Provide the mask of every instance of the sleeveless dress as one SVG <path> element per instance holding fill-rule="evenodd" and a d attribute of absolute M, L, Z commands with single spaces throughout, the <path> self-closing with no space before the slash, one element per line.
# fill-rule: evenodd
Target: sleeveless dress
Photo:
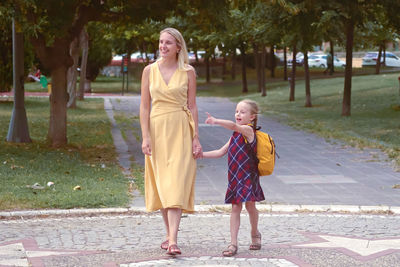
<path fill-rule="evenodd" d="M 168 84 L 166 84 L 160 72 L 157 61 L 151 65 L 149 79 L 149 88 L 152 101 L 152 106 L 150 116 L 150 126 L 151 144 L 152 152 L 151 156 L 145 155 L 145 199 L 147 211 L 154 211 L 163 208 L 180 208 L 185 212 L 189 213 L 194 211 L 194 189 L 196 173 L 196 161 L 193 156 L 192 151 L 192 143 L 194 131 L 194 122 L 190 111 L 187 106 L 188 76 L 186 71 L 177 69 L 171 78 Z"/>
<path fill-rule="evenodd" d="M 242 202 L 253 201 L 255 202 L 265 200 L 264 194 L 261 187 L 259 179 L 258 170 L 255 163 L 248 154 L 248 148 L 246 145 L 243 135 L 237 132 L 233 132 L 228 149 L 228 188 L 226 193 L 225 202 L 227 204 L 237 204 Z M 256 153 L 257 146 L 256 137 L 250 145 L 251 149 Z"/>

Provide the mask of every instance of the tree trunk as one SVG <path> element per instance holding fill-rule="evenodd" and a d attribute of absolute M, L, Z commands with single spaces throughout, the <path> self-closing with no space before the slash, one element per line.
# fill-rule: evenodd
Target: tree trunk
<path fill-rule="evenodd" d="M 255 65 L 257 80 L 257 91 L 260 92 L 262 91 L 261 86 L 262 81 L 261 80 L 261 71 L 260 60 L 260 56 L 258 48 L 258 45 L 255 43 L 253 43 L 253 50 Z"/>
<path fill-rule="evenodd" d="M 270 49 L 270 67 L 271 65 L 270 70 L 271 78 L 274 78 L 275 76 L 275 61 L 274 46 L 271 46 Z"/>
<path fill-rule="evenodd" d="M 352 19 L 348 19 L 346 27 L 346 61 L 345 74 L 344 89 L 342 107 L 342 116 L 350 116 L 351 114 L 351 97 L 352 75 L 352 51 L 353 47 L 354 27 L 354 23 Z"/>
<path fill-rule="evenodd" d="M 232 80 L 235 80 L 236 76 L 236 48 L 234 48 L 232 54 L 231 70 L 231 76 Z"/>
<path fill-rule="evenodd" d="M 290 81 L 290 92 L 289 101 L 295 101 L 295 87 L 296 69 L 296 56 L 297 52 L 296 47 L 296 43 L 293 47 L 292 65 L 292 69 Z"/>
<path fill-rule="evenodd" d="M 80 35 L 79 40 L 80 38 L 80 46 L 82 50 L 82 60 L 80 69 L 80 73 L 79 92 L 79 100 L 84 100 L 84 85 L 86 78 L 87 59 L 88 57 L 88 41 L 89 37 L 85 29 L 83 28 Z"/>
<path fill-rule="evenodd" d="M 383 48 L 384 59 L 383 62 L 383 66 L 386 66 L 386 47 L 384 43 Z"/>
<path fill-rule="evenodd" d="M 127 58 L 127 62 L 126 75 L 126 92 L 129 92 L 129 73 L 131 58 L 131 52 L 128 50 L 126 54 Z M 146 51 L 146 59 L 148 63 L 146 64 L 148 65 L 150 61 L 148 55 Z M 84 88 L 85 92 L 88 92 L 86 88 L 87 80 L 86 78 L 85 81 Z"/>
<path fill-rule="evenodd" d="M 379 74 L 380 72 L 381 61 L 382 51 L 382 45 L 379 45 L 379 50 L 376 64 L 375 73 L 375 74 Z"/>
<path fill-rule="evenodd" d="M 329 41 L 330 45 L 331 61 L 331 67 L 330 74 L 331 76 L 334 72 L 334 68 L 335 70 L 334 65 L 334 45 L 332 40 Z"/>
<path fill-rule="evenodd" d="M 266 58 L 266 49 L 265 45 L 262 45 L 261 58 L 261 67 L 260 65 L 261 73 L 261 87 L 262 95 L 260 96 L 265 96 L 267 95 L 266 90 L 265 84 L 266 82 L 265 72 Z"/>
<path fill-rule="evenodd" d="M 227 69 L 226 66 L 227 60 L 226 55 L 227 54 L 223 53 L 223 57 L 222 72 L 222 80 L 225 80 L 225 77 L 227 73 Z"/>
<path fill-rule="evenodd" d="M 210 72 L 210 59 L 208 55 L 205 56 L 206 74 L 206 82 L 209 83 L 210 83 L 211 79 Z"/>
<path fill-rule="evenodd" d="M 306 98 L 305 107 L 312 107 L 311 98 L 310 81 L 310 77 L 308 61 L 308 51 L 305 51 L 303 52 L 304 56 L 304 62 L 305 80 L 305 90 Z"/>
<path fill-rule="evenodd" d="M 14 101 L 11 119 L 7 136 L 7 142 L 13 142 L 24 143 L 31 142 L 31 138 L 30 138 L 26 112 L 24 104 L 24 48 L 23 34 L 17 22 L 13 19 L 12 29 L 13 47 L 13 79 Z"/>
<path fill-rule="evenodd" d="M 241 43 L 240 52 L 241 50 L 241 55 L 242 63 L 241 61 L 242 69 L 242 91 L 243 93 L 247 93 L 248 91 L 247 83 L 246 66 L 246 58 L 245 47 L 244 43 Z"/>
<path fill-rule="evenodd" d="M 69 100 L 67 104 L 68 109 L 69 108 L 76 108 L 76 90 L 77 74 L 77 69 L 79 58 L 79 53 L 80 51 L 77 38 L 71 43 L 70 48 L 70 54 L 73 60 L 73 65 L 68 69 L 67 74 L 67 91 L 69 95 Z"/>
<path fill-rule="evenodd" d="M 84 88 L 85 92 L 90 92 L 92 91 L 91 84 L 92 81 L 88 79 L 86 79 L 85 82 Z"/>
<path fill-rule="evenodd" d="M 287 48 L 285 45 L 284 50 L 284 64 L 283 62 L 284 66 L 284 79 L 286 82 L 288 78 L 287 71 Z"/>
<path fill-rule="evenodd" d="M 67 67 L 60 65 L 52 70 L 51 74 L 52 82 L 52 91 L 50 97 L 50 117 L 48 137 L 53 147 L 58 147 L 67 144 L 67 105 L 68 95 L 66 89 L 67 83 L 66 79 L 67 73 Z"/>

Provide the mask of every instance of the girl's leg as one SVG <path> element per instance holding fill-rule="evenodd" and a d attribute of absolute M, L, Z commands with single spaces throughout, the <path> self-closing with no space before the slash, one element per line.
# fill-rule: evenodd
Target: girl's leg
<path fill-rule="evenodd" d="M 252 244 L 249 249 L 256 250 L 257 250 L 261 248 L 261 235 L 258 229 L 259 212 L 258 211 L 256 207 L 255 202 L 250 201 L 245 203 L 246 209 L 248 211 L 251 228 L 251 232 Z"/>
<path fill-rule="evenodd" d="M 258 235 L 259 234 L 258 227 L 259 213 L 255 205 L 255 202 L 249 201 L 244 204 L 249 215 L 250 222 L 251 228 L 251 235 L 254 236 Z"/>
<path fill-rule="evenodd" d="M 237 203 L 239 204 L 232 204 L 232 211 L 230 219 L 230 226 L 231 240 L 231 244 L 235 245 L 236 247 L 238 244 L 238 233 L 240 225 L 240 215 L 242 208 L 242 203 Z"/>
<path fill-rule="evenodd" d="M 227 249 L 222 252 L 223 256 L 229 257 L 233 256 L 237 253 L 238 243 L 238 233 L 240 225 L 240 215 L 242 208 L 242 203 L 238 203 L 240 204 L 232 204 L 232 211 L 230 219 L 230 225 L 231 241 L 230 245 L 228 245 Z"/>

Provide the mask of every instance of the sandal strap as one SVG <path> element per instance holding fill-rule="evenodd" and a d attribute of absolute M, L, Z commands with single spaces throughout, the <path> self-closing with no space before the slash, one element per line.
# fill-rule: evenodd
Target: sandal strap
<path fill-rule="evenodd" d="M 238 247 L 236 245 L 232 244 L 231 244 L 229 245 L 228 245 L 227 249 L 222 252 L 225 253 L 230 253 L 232 254 L 237 252 Z M 232 248 L 233 246 L 233 250 Z"/>

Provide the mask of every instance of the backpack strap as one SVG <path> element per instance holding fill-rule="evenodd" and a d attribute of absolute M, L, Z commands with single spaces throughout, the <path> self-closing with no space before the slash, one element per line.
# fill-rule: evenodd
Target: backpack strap
<path fill-rule="evenodd" d="M 259 159 L 258 159 L 256 154 L 253 149 L 252 149 L 250 144 L 247 140 L 245 136 L 243 134 L 243 137 L 245 141 L 247 152 L 254 165 L 254 167 L 257 171 L 258 174 L 258 167 Z M 256 143 L 257 141 L 256 132 L 254 130 L 254 136 Z M 257 146 L 257 143 L 256 144 Z"/>

